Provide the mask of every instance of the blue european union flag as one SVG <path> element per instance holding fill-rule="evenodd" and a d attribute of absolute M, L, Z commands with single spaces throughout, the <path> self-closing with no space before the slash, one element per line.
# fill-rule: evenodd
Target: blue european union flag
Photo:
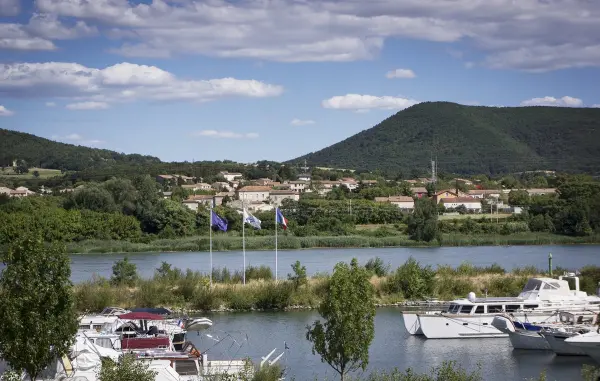
<path fill-rule="evenodd" d="M 227 231 L 228 225 L 228 223 L 226 219 L 221 217 L 211 210 L 212 226 L 210 227 L 216 227 L 220 230 L 223 231 Z"/>

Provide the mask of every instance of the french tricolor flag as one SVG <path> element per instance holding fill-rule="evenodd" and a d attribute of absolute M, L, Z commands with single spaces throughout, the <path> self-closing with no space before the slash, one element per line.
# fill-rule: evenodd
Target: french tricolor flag
<path fill-rule="evenodd" d="M 276 223 L 277 223 L 282 226 L 283 230 L 286 230 L 287 228 L 287 224 L 288 220 L 283 216 L 279 208 L 276 208 Z"/>

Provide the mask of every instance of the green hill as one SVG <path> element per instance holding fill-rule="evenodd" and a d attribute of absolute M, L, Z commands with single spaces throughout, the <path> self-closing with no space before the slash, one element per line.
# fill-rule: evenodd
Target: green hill
<path fill-rule="evenodd" d="M 14 160 L 24 160 L 28 166 L 33 166 L 41 168 L 61 169 L 79 171 L 94 168 L 110 167 L 116 164 L 133 164 L 144 165 L 160 163 L 159 158 L 134 154 L 128 155 L 109 150 L 92 148 L 62 143 L 39 137 L 31 134 L 8 130 L 0 129 L 0 166 L 11 166 Z"/>
<path fill-rule="evenodd" d="M 595 173 L 600 173 L 600 109 L 585 108 L 531 107 L 496 107 L 466 106 L 445 102 L 425 102 L 399 112 L 371 128 L 324 149 L 289 161 L 293 163 L 307 161 L 308 165 L 374 170 L 378 169 L 391 174 L 401 172 L 407 175 L 414 169 L 427 170 L 430 166 L 431 157 L 437 157 L 439 172 L 474 174 L 482 173 L 491 174 L 536 170 L 548 170 Z"/>

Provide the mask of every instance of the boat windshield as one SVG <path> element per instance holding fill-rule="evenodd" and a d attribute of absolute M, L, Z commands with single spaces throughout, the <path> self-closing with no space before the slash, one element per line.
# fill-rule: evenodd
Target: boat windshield
<path fill-rule="evenodd" d="M 542 289 L 543 283 L 541 280 L 535 279 L 530 279 L 524 287 L 522 291 L 526 292 L 527 291 L 534 291 Z"/>
<path fill-rule="evenodd" d="M 450 313 L 458 313 L 458 310 L 459 312 L 461 306 L 457 304 L 453 303 L 452 302 L 448 308 L 447 312 Z"/>

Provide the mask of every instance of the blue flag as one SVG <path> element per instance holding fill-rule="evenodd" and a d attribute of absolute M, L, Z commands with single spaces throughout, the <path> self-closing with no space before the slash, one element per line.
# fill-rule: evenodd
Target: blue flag
<path fill-rule="evenodd" d="M 210 227 L 216 227 L 220 230 L 223 231 L 227 231 L 228 225 L 228 224 L 227 220 L 219 216 L 213 211 L 211 209 L 212 226 Z"/>

